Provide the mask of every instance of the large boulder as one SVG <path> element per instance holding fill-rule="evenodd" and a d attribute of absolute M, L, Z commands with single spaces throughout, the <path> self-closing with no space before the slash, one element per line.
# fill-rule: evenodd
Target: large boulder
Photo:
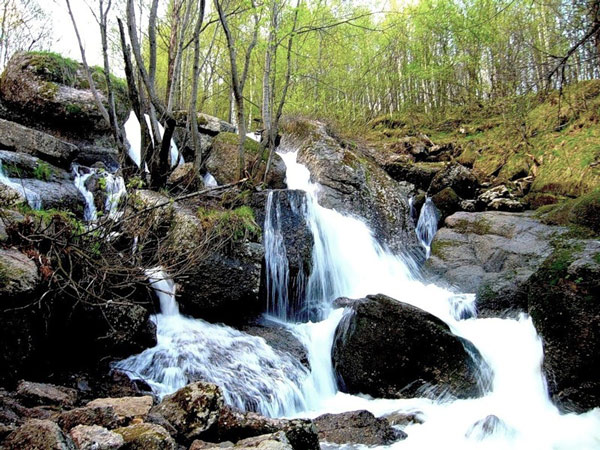
<path fill-rule="evenodd" d="M 384 398 L 411 398 L 423 394 L 423 389 L 434 388 L 438 393 L 446 392 L 459 398 L 470 398 L 481 394 L 481 388 L 478 384 L 480 355 L 470 342 L 454 335 L 443 321 L 420 309 L 380 294 L 349 302 L 351 311 L 346 314 L 336 329 L 332 356 L 339 386 L 342 391 L 355 394 L 361 393 Z"/>
<path fill-rule="evenodd" d="M 99 409 L 110 408 L 118 418 L 120 422 L 128 423 L 135 419 L 142 420 L 146 419 L 153 405 L 153 400 L 152 396 L 142 396 L 138 397 L 103 398 L 96 399 L 88 403 L 85 407 L 89 410 L 95 411 Z M 112 425 L 112 413 L 103 410 L 101 416 L 103 421 L 102 425 L 107 426 Z M 110 422 L 104 422 L 105 418 L 107 421 L 110 417 Z"/>
<path fill-rule="evenodd" d="M 114 432 L 122 437 L 125 443 L 123 450 L 177 450 L 177 445 L 175 441 L 165 429 L 159 425 L 150 423 L 137 423 L 126 427 L 116 429 Z"/>
<path fill-rule="evenodd" d="M 445 219 L 445 227 L 439 229 L 432 243 L 431 257 L 426 263 L 426 268 L 432 281 L 454 287 L 460 292 L 477 293 L 477 306 L 480 316 L 498 316 L 509 312 L 527 311 L 527 303 L 522 291 L 522 286 L 552 252 L 550 241 L 556 234 L 564 233 L 563 229 L 542 224 L 531 214 L 516 214 L 489 211 L 476 213 L 458 212 Z"/>
<path fill-rule="evenodd" d="M 57 129 L 62 129 L 72 134 L 106 134 L 111 130 L 99 110 L 84 72 L 82 64 L 56 54 L 44 52 L 16 53 L 8 63 L 0 80 L 0 95 L 5 104 L 30 123 L 38 122 Z M 130 108 L 125 84 L 113 76 L 112 83 L 114 88 L 118 119 L 123 120 Z M 100 69 L 93 68 L 93 77 L 101 101 L 107 107 L 106 83 L 104 72 Z"/>
<path fill-rule="evenodd" d="M 478 187 L 478 183 L 477 178 L 473 175 L 469 169 L 457 163 L 448 164 L 445 169 L 437 173 L 432 180 L 428 190 L 428 195 L 433 195 L 449 187 L 453 189 L 459 197 L 466 199 L 473 198 Z"/>
<path fill-rule="evenodd" d="M 31 204 L 39 201 L 39 207 L 46 209 L 59 209 L 71 211 L 78 216 L 82 215 L 85 200 L 75 185 L 73 174 L 61 168 L 57 167 L 29 154 L 10 151 L 0 150 L 0 162 L 4 174 L 20 194 L 21 202 L 27 201 Z M 9 202 L 2 200 L 1 204 L 5 205 Z"/>
<path fill-rule="evenodd" d="M 382 167 L 395 181 L 405 181 L 414 184 L 416 188 L 426 191 L 430 185 L 434 177 L 446 167 L 443 163 L 416 163 L 409 160 L 398 160 L 394 161 L 387 161 Z"/>
<path fill-rule="evenodd" d="M 13 305 L 9 300 L 19 301 L 21 307 L 23 306 L 40 285 L 41 279 L 36 263 L 24 254 L 14 248 L 6 249 L 0 249 L 0 295 L 2 298 L 2 304 L 0 304 L 0 310 L 4 310 Z"/>
<path fill-rule="evenodd" d="M 26 449 L 37 450 L 75 450 L 76 448 L 71 439 L 63 433 L 57 424 L 48 420 L 30 419 L 7 437 L 3 444 L 3 448 L 7 450 L 22 450 Z"/>
<path fill-rule="evenodd" d="M 147 208 L 152 208 L 163 203 L 165 207 L 153 209 L 155 229 L 151 230 L 163 239 L 162 250 L 165 257 L 179 258 L 186 253 L 188 261 L 184 276 L 175 280 L 178 284 L 177 300 L 183 313 L 211 321 L 237 323 L 249 316 L 254 316 L 263 311 L 263 306 L 259 299 L 261 268 L 264 252 L 263 246 L 257 242 L 249 241 L 251 237 L 257 240 L 258 226 L 254 220 L 252 210 L 244 207 L 233 211 L 217 209 L 202 210 L 202 214 L 178 203 L 171 202 L 169 198 L 159 193 L 143 190 L 136 193 L 131 203 L 137 211 Z M 248 231 L 254 236 L 245 237 Z"/>
<path fill-rule="evenodd" d="M 79 450 L 118 450 L 122 448 L 124 444 L 124 440 L 122 436 L 116 433 L 110 431 L 100 426 L 94 425 L 79 425 L 71 429 L 70 436 Z"/>
<path fill-rule="evenodd" d="M 153 417 L 163 418 L 169 426 L 173 428 L 179 441 L 190 444 L 195 441 L 224 442 L 225 441 L 236 442 L 249 438 L 282 431 L 294 450 L 317 450 L 319 447 L 316 429 L 311 421 L 299 419 L 291 420 L 266 418 L 256 413 L 240 411 L 225 405 L 222 392 L 216 385 L 202 382 L 196 382 L 185 387 L 170 395 L 165 397 L 161 403 L 152 409 Z M 195 446 L 201 448 L 198 442 Z"/>
<path fill-rule="evenodd" d="M 64 168 L 68 168 L 70 164 L 79 153 L 79 149 L 74 145 L 58 139 L 42 131 L 32 129 L 14 122 L 0 119 L 0 148 L 33 155 Z"/>
<path fill-rule="evenodd" d="M 235 182 L 239 179 L 238 172 L 238 155 L 239 135 L 228 132 L 222 132 L 213 138 L 211 148 L 208 156 L 206 160 L 206 168 L 215 178 L 219 184 L 227 184 Z M 245 153 L 246 172 L 251 173 L 254 164 L 259 164 L 259 170 L 256 172 L 255 181 L 263 181 L 268 156 L 266 151 L 263 150 L 259 143 L 247 137 L 244 145 Z M 274 154 L 272 160 L 271 167 L 266 180 L 266 184 L 269 188 L 278 189 L 285 188 L 285 166 L 279 155 Z"/>
<path fill-rule="evenodd" d="M 175 429 L 179 440 L 191 442 L 209 435 L 217 427 L 220 412 L 224 405 L 224 400 L 222 392 L 216 385 L 202 382 L 196 382 L 185 387 L 170 395 L 166 396 L 160 404 L 153 408 L 152 413 L 162 417 Z"/>
<path fill-rule="evenodd" d="M 394 429 L 386 419 L 381 418 L 377 418 L 371 413 L 364 410 L 335 414 L 325 414 L 314 419 L 315 426 L 317 427 L 320 440 L 330 443 L 345 444 L 361 444 L 370 446 L 379 445 L 379 446 L 388 445 L 398 440 L 406 438 L 406 434 L 399 430 Z"/>
<path fill-rule="evenodd" d="M 17 387 L 17 393 L 24 404 L 31 406 L 46 405 L 50 405 L 66 407 L 73 407 L 77 399 L 77 391 L 71 388 L 67 388 L 50 384 L 22 381 Z"/>
<path fill-rule="evenodd" d="M 600 381 L 597 375 L 600 370 L 600 244 L 599 240 L 574 241 L 565 239 L 557 245 L 552 253 L 524 286 L 528 302 L 528 311 L 543 340 L 544 348 L 544 369 L 548 383 L 549 390 L 554 400 L 567 410 L 584 411 L 600 406 Z"/>
<path fill-rule="evenodd" d="M 321 185 L 318 195 L 320 204 L 346 214 L 354 215 L 363 218 L 374 231 L 376 237 L 396 251 L 416 249 L 420 251 L 414 230 L 414 224 L 410 217 L 410 208 L 408 204 L 408 196 L 413 190 L 412 186 L 399 183 L 391 178 L 375 161 L 366 149 L 338 137 L 324 124 L 316 121 L 296 120 L 282 125 L 282 135 L 280 151 L 298 151 L 298 161 L 306 166 L 310 171 L 312 179 Z"/>
<path fill-rule="evenodd" d="M 58 423 L 66 432 L 78 425 L 91 426 L 98 426 L 110 429 L 115 428 L 120 424 L 120 419 L 115 412 L 114 408 L 109 405 L 102 406 L 88 406 L 77 408 L 61 413 L 58 419 Z"/>
<path fill-rule="evenodd" d="M 23 368 L 36 359 L 36 352 L 38 348 L 39 338 L 43 325 L 39 312 L 36 308 L 23 308 L 33 301 L 41 286 L 41 278 L 36 263 L 24 254 L 14 249 L 0 249 L 0 321 L 2 325 L 0 329 L 0 380 L 15 380 L 22 376 L 21 372 Z"/>

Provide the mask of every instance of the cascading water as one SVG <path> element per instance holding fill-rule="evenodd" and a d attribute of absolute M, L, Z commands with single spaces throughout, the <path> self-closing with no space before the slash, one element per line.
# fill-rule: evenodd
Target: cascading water
<path fill-rule="evenodd" d="M 431 198 L 427 197 L 425 202 L 421 209 L 416 228 L 416 233 L 419 240 L 426 252 L 426 258 L 429 258 L 431 250 L 431 244 L 438 228 L 439 214 Z"/>
<path fill-rule="evenodd" d="M 91 170 L 84 170 L 74 163 L 72 168 L 74 179 L 74 184 L 84 198 L 85 202 L 84 211 L 84 220 L 87 222 L 95 221 L 97 218 L 97 211 L 95 206 L 93 193 L 88 190 L 86 186 L 87 180 L 95 173 Z"/>
<path fill-rule="evenodd" d="M 392 448 L 511 449 L 585 449 L 600 448 L 600 410 L 594 410 L 582 415 L 569 414 L 561 415 L 549 399 L 541 368 L 543 354 L 541 342 L 530 319 L 524 315 L 517 319 L 475 319 L 474 295 L 455 294 L 433 285 L 425 285 L 414 276 L 403 259 L 384 250 L 376 241 L 366 225 L 354 217 L 347 217 L 317 205 L 319 186 L 311 182 L 308 170 L 296 161 L 296 152 L 280 154 L 287 167 L 288 188 L 307 191 L 307 218 L 314 235 L 313 269 L 308 282 L 307 301 L 320 302 L 323 322 L 289 325 L 308 349 L 312 372 L 305 386 L 305 397 L 312 399 L 309 409 L 295 415 L 313 417 L 323 413 L 367 409 L 379 416 L 397 411 L 411 413 L 418 411 L 426 423 L 407 426 L 408 439 L 395 444 Z M 334 331 L 342 316 L 340 310 L 331 311 L 330 302 L 338 296 L 358 298 L 372 293 L 383 293 L 432 313 L 446 322 L 454 333 L 471 341 L 478 349 L 492 372 L 487 374 L 491 382 L 490 392 L 478 399 L 452 401 L 446 398 L 441 401 L 423 398 L 396 400 L 370 399 L 336 392 L 330 353 Z M 485 418 L 493 415 L 499 419 L 492 433 L 483 433 L 481 428 Z M 429 210 L 426 217 L 434 217 Z M 320 395 L 306 395 L 318 391 Z"/>
<path fill-rule="evenodd" d="M 541 342 L 530 319 L 524 315 L 517 319 L 475 319 L 473 295 L 452 293 L 434 285 L 425 285 L 414 276 L 403 258 L 389 253 L 376 241 L 368 227 L 359 220 L 322 207 L 318 203 L 319 185 L 311 183 L 309 170 L 296 161 L 296 153 L 281 153 L 287 168 L 287 187 L 306 191 L 306 201 L 302 210 L 313 235 L 312 269 L 306 288 L 306 308 L 311 312 L 306 323 L 284 323 L 306 347 L 311 368 L 310 373 L 294 359 L 274 351 L 260 338 L 252 337 L 227 327 L 185 317 L 179 314 L 174 297 L 174 287 L 161 272 L 153 271 L 148 274 L 161 300 L 161 313 L 153 317 L 157 324 L 158 346 L 118 363 L 117 367 L 148 381 L 158 394 L 163 395 L 199 378 L 222 386 L 228 403 L 274 416 L 314 417 L 326 412 L 333 413 L 361 409 L 369 410 L 378 416 L 394 412 L 417 413 L 426 422 L 405 427 L 408 438 L 391 446 L 402 449 L 592 449 L 600 447 L 600 409 L 582 415 L 560 414 L 550 401 L 540 367 L 543 354 Z M 332 308 L 332 301 L 339 296 L 359 298 L 371 293 L 382 293 L 430 312 L 446 322 L 454 333 L 471 341 L 477 348 L 492 372 L 488 374 L 491 387 L 488 393 L 477 399 L 462 400 L 421 398 L 396 400 L 369 398 L 338 393 L 331 361 L 331 350 L 336 328 L 346 311 Z M 269 197 L 265 233 L 265 248 L 270 279 L 277 285 L 270 290 L 284 294 L 285 269 L 275 265 L 287 263 L 277 230 L 277 205 L 273 196 Z M 483 425 L 491 415 L 493 425 Z"/>
<path fill-rule="evenodd" d="M 194 381 L 201 380 L 215 383 L 222 388 L 226 402 L 241 409 L 257 411 L 270 416 L 280 416 L 289 412 L 303 410 L 309 405 L 302 388 L 309 375 L 308 370 L 291 356 L 273 350 L 262 338 L 251 336 L 224 325 L 211 324 L 202 320 L 186 317 L 180 314 L 175 298 L 175 284 L 159 269 L 152 269 L 146 273 L 160 301 L 161 313 L 151 317 L 157 326 L 157 346 L 119 362 L 113 367 L 124 371 L 134 378 L 141 378 L 148 382 L 155 393 L 162 397 Z"/>
<path fill-rule="evenodd" d="M 38 210 L 42 208 L 42 201 L 40 195 L 36 192 L 31 190 L 20 184 L 18 180 L 14 180 L 7 177 L 3 170 L 2 160 L 0 160 L 0 184 L 3 184 L 13 189 L 21 194 L 26 200 L 29 206 L 33 209 Z"/>
<path fill-rule="evenodd" d="M 279 202 L 273 203 L 273 191 L 269 191 L 267 199 L 266 210 L 263 232 L 263 238 L 265 250 L 266 279 L 267 299 L 267 313 L 279 319 L 284 320 L 288 319 L 288 311 L 289 307 L 288 303 L 289 265 L 287 254 L 281 229 L 281 210 Z"/>
<path fill-rule="evenodd" d="M 98 220 L 98 212 L 96 207 L 93 193 L 88 190 L 86 183 L 90 177 L 98 175 L 103 181 L 104 194 L 106 197 L 104 207 L 104 211 L 109 219 L 116 220 L 123 214 L 118 208 L 122 199 L 126 194 L 126 188 L 123 178 L 101 169 L 83 167 L 73 163 L 72 169 L 74 180 L 74 184 L 85 199 L 84 220 L 88 222 L 92 222 Z"/>

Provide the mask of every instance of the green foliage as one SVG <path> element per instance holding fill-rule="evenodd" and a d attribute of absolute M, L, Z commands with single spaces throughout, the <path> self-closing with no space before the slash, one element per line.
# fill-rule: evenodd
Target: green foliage
<path fill-rule="evenodd" d="M 106 191 L 107 184 L 107 180 L 106 177 L 99 177 L 97 183 L 98 181 L 98 186 L 102 191 Z"/>
<path fill-rule="evenodd" d="M 145 183 L 144 182 L 139 176 L 134 176 L 129 179 L 126 186 L 127 190 L 139 189 L 143 188 Z"/>
<path fill-rule="evenodd" d="M 256 223 L 253 210 L 248 206 L 242 206 L 232 210 L 198 208 L 197 215 L 201 221 L 204 228 L 216 233 L 221 239 L 227 242 L 240 242 L 246 240 L 259 240 L 261 235 L 261 227 Z"/>
<path fill-rule="evenodd" d="M 30 62 L 30 66 L 34 69 L 36 73 L 49 82 L 57 83 L 75 87 L 78 79 L 78 72 L 80 65 L 77 61 L 64 57 L 58 53 L 43 51 L 29 52 Z"/>
<path fill-rule="evenodd" d="M 48 164 L 44 162 L 40 161 L 37 165 L 33 172 L 34 177 L 39 180 L 45 181 L 49 181 L 51 179 L 52 175 L 52 170 L 49 164 Z"/>
<path fill-rule="evenodd" d="M 576 232 L 580 235 L 600 235 L 600 187 L 591 192 L 575 199 L 570 199 L 555 205 L 550 205 L 540 208 L 537 213 L 541 220 L 545 223 L 571 227 L 572 231 Z"/>

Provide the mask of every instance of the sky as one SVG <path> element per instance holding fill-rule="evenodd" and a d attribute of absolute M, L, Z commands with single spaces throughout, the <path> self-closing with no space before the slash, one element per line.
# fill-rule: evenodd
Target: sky
<path fill-rule="evenodd" d="M 51 50 L 80 61 L 81 56 L 73 26 L 67 9 L 65 0 L 45 0 L 47 11 L 52 17 L 54 38 Z M 84 0 L 70 0 L 71 5 L 84 46 L 86 53 L 86 59 L 90 65 L 103 65 L 102 58 L 100 34 L 98 24 Z"/>

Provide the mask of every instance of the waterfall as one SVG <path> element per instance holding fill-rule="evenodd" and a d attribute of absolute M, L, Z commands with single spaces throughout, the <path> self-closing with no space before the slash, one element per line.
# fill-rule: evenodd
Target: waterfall
<path fill-rule="evenodd" d="M 206 187 L 214 187 L 218 186 L 218 182 L 210 172 L 206 172 L 203 176 L 203 180 Z"/>
<path fill-rule="evenodd" d="M 289 265 L 284 241 L 281 229 L 281 210 L 279 201 L 273 203 L 273 191 L 269 191 L 267 199 L 265 219 L 263 229 L 263 234 L 265 253 L 267 300 L 267 313 L 283 320 L 288 319 L 289 309 L 288 301 Z"/>
<path fill-rule="evenodd" d="M 431 198 L 427 197 L 425 202 L 421 209 L 416 228 L 416 233 L 419 240 L 426 252 L 426 258 L 429 258 L 431 250 L 431 243 L 437 231 L 439 218 L 439 214 Z"/>
<path fill-rule="evenodd" d="M 131 160 L 135 163 L 138 168 L 141 166 L 141 127 L 136 115 L 133 111 L 131 111 L 127 120 L 124 125 L 125 134 L 128 144 L 128 154 Z M 169 153 L 170 166 L 173 167 L 184 163 L 183 157 L 180 153 L 174 139 L 171 139 Z M 149 130 L 152 130 L 151 126 L 150 117 L 145 113 L 145 119 Z M 162 138 L 164 134 L 164 127 L 158 122 L 159 132 Z M 154 137 L 152 133 L 150 133 L 153 144 L 154 142 Z"/>
<path fill-rule="evenodd" d="M 87 222 L 95 221 L 97 218 L 97 211 L 95 206 L 93 193 L 88 190 L 86 186 L 86 181 L 95 173 L 92 169 L 86 170 L 81 170 L 81 167 L 73 163 L 72 170 L 74 178 L 74 183 L 76 187 L 82 195 L 85 201 L 84 212 L 84 220 Z"/>
<path fill-rule="evenodd" d="M 543 355 L 542 344 L 530 317 L 476 319 L 474 295 L 457 294 L 433 285 L 424 284 L 404 258 L 391 253 L 379 244 L 365 222 L 318 205 L 319 185 L 310 181 L 309 169 L 296 161 L 297 153 L 289 152 L 280 154 L 286 165 L 288 188 L 306 191 L 305 204 L 297 211 L 303 215 L 313 235 L 312 270 L 308 277 L 304 309 L 309 312 L 300 323 L 285 322 L 293 319 L 287 312 L 281 321 L 306 347 L 311 368 L 310 373 L 290 356 L 276 352 L 260 338 L 250 336 L 228 327 L 182 316 L 176 307 L 174 286 L 160 270 L 149 271 L 148 276 L 161 301 L 161 313 L 152 317 L 157 325 L 158 345 L 114 365 L 147 381 L 161 397 L 190 382 L 201 379 L 221 385 L 228 404 L 274 416 L 316 417 L 321 414 L 366 409 L 379 416 L 391 413 L 418 413 L 425 423 L 407 425 L 408 438 L 391 446 L 400 449 L 514 449 L 569 450 L 598 448 L 600 441 L 600 408 L 581 415 L 560 414 L 549 398 L 541 367 Z M 333 308 L 333 300 L 340 296 L 358 298 L 374 293 L 382 293 L 425 310 L 443 320 L 457 336 L 470 340 L 479 351 L 491 372 L 485 374 L 491 386 L 489 392 L 477 399 L 455 400 L 448 398 L 377 399 L 338 392 L 331 360 L 331 351 L 337 326 L 352 311 Z M 267 199 L 265 223 L 265 249 L 269 259 L 271 313 L 284 310 L 288 252 L 285 248 L 276 196 L 272 193 Z M 484 433 L 481 425 L 489 415 L 498 418 L 490 433 Z"/>
<path fill-rule="evenodd" d="M 17 180 L 13 180 L 7 177 L 3 169 L 2 160 L 0 160 L 0 184 L 3 184 L 13 189 L 19 193 L 24 197 L 28 204 L 32 209 L 39 210 L 42 208 L 42 200 L 40 195 L 36 192 L 24 186 Z"/>
<path fill-rule="evenodd" d="M 84 198 L 85 202 L 84 215 L 84 221 L 91 222 L 98 220 L 98 212 L 95 203 L 94 194 L 88 190 L 86 183 L 90 177 L 95 176 L 102 180 L 104 193 L 106 197 L 104 205 L 104 211 L 109 219 L 116 220 L 121 217 L 122 213 L 119 209 L 120 202 L 126 195 L 126 189 L 123 177 L 115 175 L 102 169 L 83 167 L 73 163 L 72 170 L 75 185 Z"/>
<path fill-rule="evenodd" d="M 267 344 L 264 339 L 246 334 L 224 325 L 213 324 L 181 315 L 175 297 L 175 284 L 160 267 L 145 272 L 160 301 L 161 313 L 151 317 L 157 326 L 157 345 L 138 354 L 116 363 L 113 368 L 125 371 L 131 378 L 143 378 L 161 398 L 194 381 L 202 380 L 214 383 L 221 387 L 227 403 L 240 409 L 256 411 L 274 417 L 306 409 L 308 405 L 303 386 L 309 377 L 308 370 L 291 356 L 276 351 Z"/>
<path fill-rule="evenodd" d="M 524 315 L 516 319 L 476 319 L 475 296 L 471 294 L 456 294 L 436 286 L 424 284 L 403 258 L 392 254 L 380 245 L 364 222 L 321 207 L 317 200 L 319 186 L 311 182 L 308 170 L 296 161 L 296 152 L 280 153 L 287 167 L 288 188 L 305 190 L 307 194 L 306 213 L 314 238 L 313 269 L 308 282 L 307 301 L 318 305 L 321 322 L 290 325 L 308 350 L 312 371 L 305 385 L 305 397 L 312 400 L 308 409 L 294 415 L 314 417 L 323 413 L 367 409 L 379 416 L 394 412 L 419 412 L 425 420 L 425 424 L 415 424 L 407 426 L 408 439 L 391 446 L 402 449 L 446 448 L 455 449 L 559 449 L 599 448 L 600 439 L 600 408 L 582 415 L 561 415 L 549 398 L 541 367 L 543 352 L 541 341 L 530 318 Z M 491 391 L 480 398 L 450 401 L 447 397 L 438 401 L 426 398 L 404 399 L 373 399 L 340 393 L 335 387 L 330 354 L 335 328 L 342 318 L 341 310 L 332 310 L 330 301 L 339 296 L 358 298 L 375 293 L 382 293 L 425 310 L 446 322 L 454 334 L 470 340 L 479 351 L 491 371 L 483 372 L 483 381 L 491 381 Z M 434 204 L 428 199 L 421 214 L 423 230 L 428 229 L 429 243 L 435 232 L 430 224 L 436 220 Z M 501 425 L 483 439 L 474 429 L 489 415 L 497 416 Z"/>

